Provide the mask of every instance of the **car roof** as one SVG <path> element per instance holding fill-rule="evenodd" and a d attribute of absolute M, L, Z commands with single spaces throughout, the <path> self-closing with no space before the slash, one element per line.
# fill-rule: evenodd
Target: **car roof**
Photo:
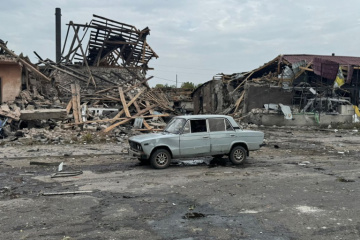
<path fill-rule="evenodd" d="M 228 119 L 228 120 L 234 128 L 239 128 L 238 124 L 236 122 L 233 118 L 233 117 L 225 115 L 221 115 L 213 114 L 214 115 L 209 114 L 207 115 L 189 115 L 177 116 L 173 118 L 191 119 L 202 119 L 219 118 L 224 118 Z"/>

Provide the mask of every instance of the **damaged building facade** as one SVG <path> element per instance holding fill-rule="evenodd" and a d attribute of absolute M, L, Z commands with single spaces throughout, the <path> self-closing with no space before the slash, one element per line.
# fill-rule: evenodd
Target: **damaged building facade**
<path fill-rule="evenodd" d="M 221 80 L 213 80 L 223 89 L 227 89 L 228 101 L 218 109 L 208 109 L 207 113 L 222 113 L 231 114 L 241 120 L 262 125 L 308 125 L 329 124 L 337 122 L 357 122 L 360 114 L 358 109 L 359 103 L 359 75 L 360 57 L 337 56 L 333 55 L 328 56 L 318 55 L 280 55 L 262 66 L 251 71 L 243 73 L 228 74 L 219 74 L 215 77 Z M 196 97 L 196 92 L 212 92 L 214 88 L 203 85 L 194 91 L 194 107 L 198 112 L 203 104 L 200 97 Z M 214 100 L 210 98 L 201 98 L 207 101 L 206 105 L 214 104 Z"/>
<path fill-rule="evenodd" d="M 234 89 L 231 85 L 227 84 L 225 81 L 221 80 L 216 76 L 211 80 L 206 82 L 195 89 L 191 95 L 194 103 L 194 114 L 226 114 L 231 111 L 232 107 L 231 103 L 233 102 L 232 95 L 227 94 Z"/>
<path fill-rule="evenodd" d="M 9 101 L 13 101 L 19 94 L 21 90 L 22 80 L 22 66 L 18 63 L 14 57 L 5 55 L 3 50 L 0 47 L 0 103 Z"/>

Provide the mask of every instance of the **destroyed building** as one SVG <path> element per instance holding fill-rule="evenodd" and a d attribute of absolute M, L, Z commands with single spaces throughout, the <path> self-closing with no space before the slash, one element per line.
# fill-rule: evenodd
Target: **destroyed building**
<path fill-rule="evenodd" d="M 337 56 L 333 55 L 329 56 L 319 55 L 280 55 L 256 69 L 244 73 L 224 74 L 219 74 L 215 77 L 221 79 L 216 82 L 223 89 L 227 89 L 230 101 L 217 110 L 208 108 L 208 113 L 228 113 L 240 118 L 257 124 L 272 125 L 305 125 L 328 124 L 335 122 L 354 122 L 359 115 L 359 81 L 360 57 Z M 196 92 L 208 92 L 209 96 L 214 96 L 215 89 L 211 87 L 206 90 L 205 84 L 194 92 L 194 109 L 199 112 L 199 106 L 214 104 L 214 100 L 209 98 L 203 98 L 203 104 L 201 98 L 196 96 Z"/>
<path fill-rule="evenodd" d="M 7 47 L 7 43 L 0 41 L 0 72 L 1 86 L 2 116 L 16 120 L 24 120 L 55 119 L 62 120 L 63 125 L 93 129 L 101 130 L 106 133 L 110 132 L 118 126 L 125 124 L 131 124 L 137 119 L 136 130 L 156 130 L 165 124 L 161 118 L 173 112 L 173 106 L 165 94 L 151 89 L 147 83 L 152 77 L 147 75 L 147 70 L 153 70 L 149 66 L 149 60 L 159 57 L 146 41 L 151 29 L 147 27 L 141 30 L 133 26 L 93 14 L 93 18 L 89 23 L 83 24 L 70 21 L 67 25 L 67 33 L 61 51 L 58 51 L 59 40 L 57 36 L 57 51 L 56 61 L 40 56 L 34 51 L 40 62 L 33 64 L 27 58 L 16 54 Z M 16 117 L 12 116 L 14 108 L 19 112 Z M 6 64 L 6 70 L 2 67 Z"/>
<path fill-rule="evenodd" d="M 234 89 L 232 86 L 227 84 L 223 81 L 219 79 L 215 76 L 212 80 L 206 82 L 196 88 L 191 95 L 193 99 L 194 105 L 194 114 L 227 114 L 229 109 L 231 111 L 231 107 L 232 97 L 228 93 Z"/>
<path fill-rule="evenodd" d="M 192 94 L 193 90 L 191 89 L 179 88 L 167 87 L 163 87 L 165 88 L 157 88 L 153 89 L 154 92 L 160 95 L 165 95 L 167 100 L 168 100 L 169 105 L 173 107 L 174 111 L 179 114 L 192 114 L 194 109 Z"/>

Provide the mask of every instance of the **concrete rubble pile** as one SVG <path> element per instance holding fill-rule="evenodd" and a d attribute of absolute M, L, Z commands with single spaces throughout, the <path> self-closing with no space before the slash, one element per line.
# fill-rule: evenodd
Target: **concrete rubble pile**
<path fill-rule="evenodd" d="M 0 73 L 3 58 L 20 68 L 20 74 L 18 88 L 15 92 L 16 97 L 2 100 L 3 104 L 0 109 L 1 125 L 3 136 L 12 135 L 20 129 L 23 136 L 32 137 L 42 142 L 54 141 L 59 142 L 68 142 L 79 139 L 77 132 L 94 132 L 96 138 L 106 140 L 106 134 L 111 133 L 119 140 L 133 131 L 161 131 L 165 124 L 164 119 L 174 112 L 173 105 L 164 93 L 151 89 L 147 82 L 153 77 L 146 77 L 147 71 L 153 69 L 148 67 L 149 60 L 159 57 L 148 44 L 146 38 L 151 33 L 149 28 L 139 30 L 133 26 L 95 15 L 89 24 L 76 24 L 71 21 L 67 24 L 68 29 L 62 52 L 56 56 L 57 60 L 44 59 L 34 52 L 40 61 L 36 64 L 32 64 L 27 57 L 19 56 L 9 49 L 4 41 L 0 41 Z M 44 133 L 44 129 L 70 132 L 77 130 L 75 135 L 62 132 L 62 136 L 54 136 Z M 80 37 L 80 28 L 85 31 Z"/>

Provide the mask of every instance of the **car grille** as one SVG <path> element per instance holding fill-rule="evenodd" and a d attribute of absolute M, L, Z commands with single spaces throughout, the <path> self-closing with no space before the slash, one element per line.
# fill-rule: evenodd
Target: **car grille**
<path fill-rule="evenodd" d="M 131 149 L 139 151 L 143 150 L 142 149 L 141 144 L 137 143 L 133 141 L 130 141 L 129 139 L 129 144 Z"/>

